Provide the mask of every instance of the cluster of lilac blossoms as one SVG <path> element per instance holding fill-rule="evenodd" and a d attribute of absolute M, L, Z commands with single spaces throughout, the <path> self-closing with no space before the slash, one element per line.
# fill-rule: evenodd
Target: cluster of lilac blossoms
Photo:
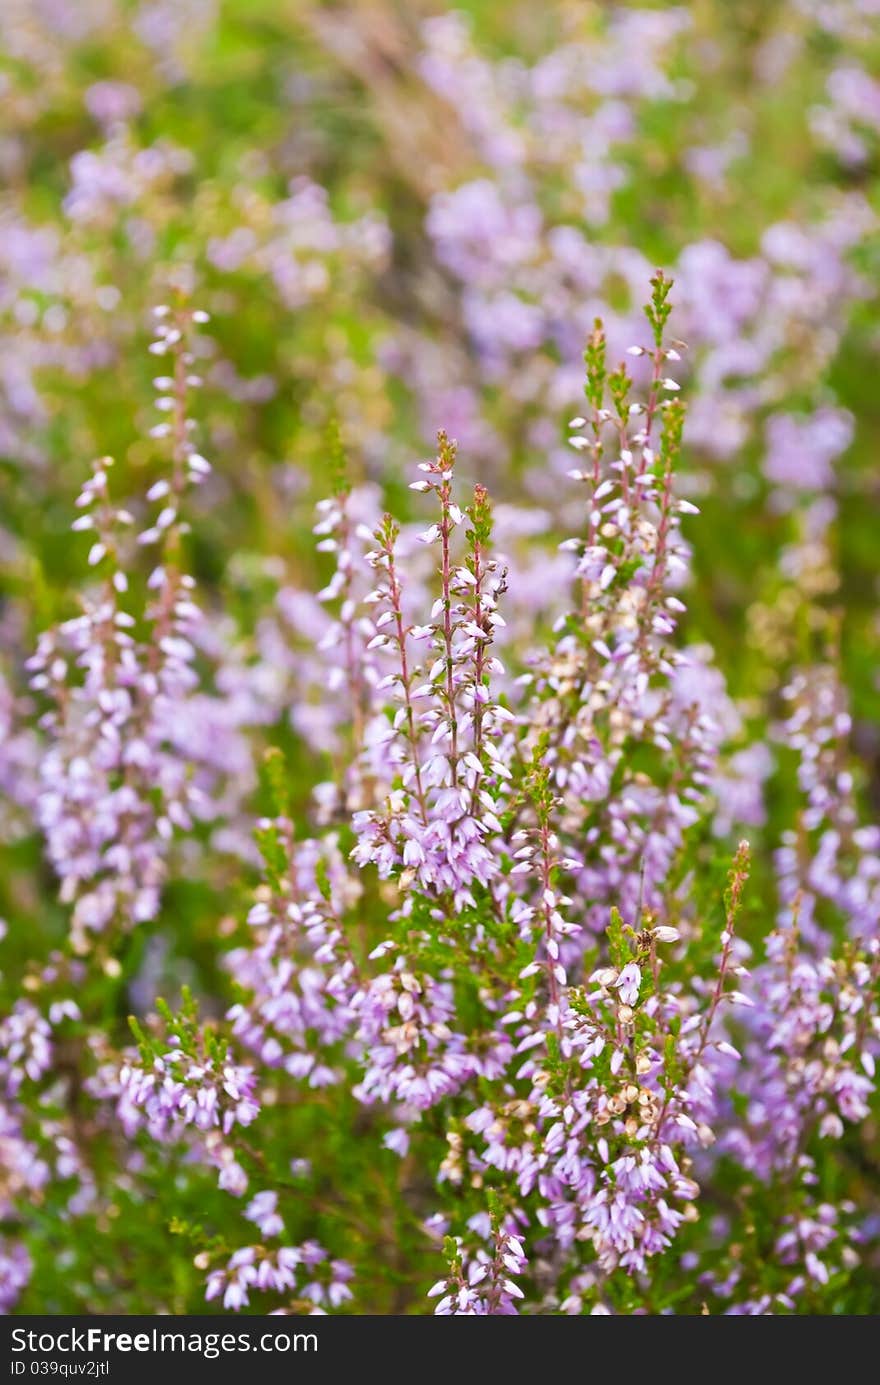
<path fill-rule="evenodd" d="M 600 921 L 613 901 L 632 918 L 640 895 L 655 903 L 688 829 L 697 821 L 725 734 L 723 685 L 705 695 L 703 657 L 674 649 L 671 639 L 684 604 L 675 593 L 687 564 L 680 528 L 681 515 L 697 513 L 694 505 L 673 495 L 672 478 L 681 438 L 683 412 L 675 397 L 680 386 L 666 372 L 681 356 L 675 345 L 665 346 L 661 338 L 668 315 L 669 282 L 657 277 L 652 315 L 653 346 L 632 346 L 630 355 L 650 360 L 651 374 L 646 402 L 632 402 L 626 369 L 607 370 L 605 333 L 597 326 L 586 349 L 588 416 L 573 419 L 570 442 L 588 465 L 570 473 L 586 490 L 586 537 L 565 541 L 576 556 L 581 607 L 556 623 L 557 639 L 526 680 L 531 692 L 529 739 L 541 752 L 565 808 L 560 823 L 571 855 L 583 858 L 583 895 L 601 906 Z M 636 742 L 655 748 L 647 769 L 632 764 L 632 747 Z"/>
<path fill-rule="evenodd" d="M 261 886 L 258 899 L 247 916 L 252 945 L 231 950 L 227 962 L 228 970 L 250 994 L 248 1002 L 238 1002 L 227 1012 L 233 1034 L 268 1070 L 279 1068 L 313 1088 L 329 1087 L 342 1080 L 341 1047 L 350 1036 L 352 1020 L 351 1004 L 357 983 L 357 969 L 341 921 L 342 912 L 356 904 L 361 892 L 349 877 L 334 838 L 293 845 L 289 820 L 281 819 L 264 827 L 289 850 L 290 872 L 283 882 L 277 880 L 275 889 Z"/>
<path fill-rule="evenodd" d="M 797 783 L 804 803 L 797 826 L 787 831 L 776 857 L 782 907 L 797 907 L 801 931 L 813 944 L 821 944 L 824 936 L 823 915 L 842 917 L 851 936 L 871 941 L 877 939 L 880 914 L 880 827 L 860 823 L 847 747 L 852 720 L 838 670 L 830 662 L 796 670 L 783 692 L 786 716 L 777 733 L 779 740 L 797 755 Z"/>
<path fill-rule="evenodd" d="M 345 1260 L 332 1258 L 319 1242 L 311 1240 L 294 1246 L 284 1244 L 270 1248 L 262 1243 L 237 1250 L 223 1267 L 212 1269 L 207 1280 L 206 1299 L 210 1301 L 221 1296 L 224 1310 L 237 1310 L 250 1303 L 249 1291 L 282 1295 L 311 1315 L 339 1309 L 353 1297 L 349 1282 L 354 1272 Z M 283 1240 L 286 1235 L 284 1223 L 278 1212 L 278 1196 L 275 1192 L 265 1191 L 256 1194 L 246 1208 L 243 1215 L 259 1229 L 264 1242 Z M 205 1268 L 211 1257 L 202 1254 L 199 1258 L 201 1268 Z"/>
<path fill-rule="evenodd" d="M 715 1087 L 717 1146 L 711 1153 L 732 1162 L 754 1206 L 774 1209 L 763 1272 L 730 1245 L 709 1258 L 700 1278 L 701 1287 L 727 1313 L 752 1315 L 805 1311 L 827 1287 L 846 1278 L 861 1262 L 867 1229 L 852 1200 L 823 1201 L 821 1170 L 828 1147 L 869 1119 L 875 1091 L 876 1056 L 880 1047 L 877 999 L 880 976 L 880 942 L 875 937 L 860 954 L 847 947 L 834 955 L 818 956 L 802 941 L 796 920 L 767 938 L 765 959 L 750 972 L 742 968 L 744 1010 L 736 1044 L 719 1043 L 709 1065 Z"/>
<path fill-rule="evenodd" d="M 51 1062 L 51 1046 L 49 1026 L 34 1006 L 24 999 L 0 1023 L 0 1154 L 2 1178 L 0 1213 L 4 1222 L 15 1223 L 16 1197 L 37 1198 L 50 1173 L 27 1129 L 27 1112 L 22 1100 L 22 1088 L 41 1077 Z M 0 1312 L 9 1312 L 30 1276 L 31 1262 L 26 1249 L 15 1237 L 2 1235 L 0 1239 Z M 0 923 L 0 937 L 6 927 Z"/>
<path fill-rule="evenodd" d="M 146 501 L 159 507 L 152 521 L 137 534 L 137 542 L 157 554 L 143 594 L 132 590 L 133 553 L 125 538 L 135 522 L 131 511 L 115 503 L 111 494 L 112 458 L 99 459 L 79 495 L 73 530 L 90 535 L 88 562 L 99 578 L 99 587 L 85 597 L 82 614 L 44 633 L 30 662 L 31 686 L 50 704 L 40 723 L 44 738 L 36 812 L 65 903 L 71 903 L 73 951 L 87 953 L 95 938 L 155 917 L 174 835 L 216 814 L 224 777 L 242 772 L 247 787 L 246 754 L 235 726 L 228 726 L 222 739 L 203 734 L 213 719 L 195 667 L 202 616 L 194 600 L 194 579 L 182 568 L 185 492 L 204 481 L 211 468 L 193 442 L 194 422 L 187 414 L 191 393 L 200 383 L 189 338 L 207 315 L 182 303 L 158 309 L 153 355 L 167 362 L 172 374 L 156 377 L 158 420 L 150 433 L 169 454 L 169 473 L 151 486 Z"/>
<path fill-rule="evenodd" d="M 77 1146 L 71 1121 L 58 1114 L 51 1099 L 44 1103 L 43 1098 L 55 1062 L 57 1037 L 67 1021 L 80 1019 L 77 1005 L 69 999 L 52 1003 L 46 1015 L 29 997 L 21 997 L 0 1020 L 0 1217 L 12 1234 L 0 1236 L 0 1311 L 9 1313 L 30 1276 L 31 1259 L 17 1232 L 22 1208 L 42 1201 L 49 1181 L 56 1180 L 66 1189 L 67 1211 L 73 1215 L 91 1202 L 94 1188 Z M 5 936 L 5 926 L 0 920 L 0 940 Z"/>
<path fill-rule="evenodd" d="M 252 1070 L 226 1061 L 194 1058 L 180 1048 L 171 1048 L 155 1057 L 146 1069 L 124 1067 L 120 1074 L 120 1116 L 129 1132 L 143 1122 L 152 1138 L 163 1141 L 178 1137 L 189 1125 L 202 1132 L 218 1131 L 227 1136 L 234 1125 L 248 1126 L 258 1114 L 259 1107 L 253 1096 L 255 1079 Z"/>
<path fill-rule="evenodd" d="M 483 838 L 498 827 L 492 788 L 509 777 L 500 748 L 505 726 L 514 720 L 512 713 L 489 698 L 489 679 L 503 668 L 491 650 L 496 627 L 504 621 L 496 607 L 505 577 L 485 548 L 490 527 L 486 490 L 477 486 L 467 517 L 453 498 L 455 447 L 441 434 L 438 460 L 421 465 L 428 478 L 414 483 L 413 488 L 436 496 L 440 517 L 419 538 L 439 550 L 440 591 L 425 625 L 405 625 L 394 548 L 396 530 L 388 516 L 376 534 L 380 546 L 366 557 L 382 581 L 365 599 L 372 608 L 375 632 L 366 649 L 386 652 L 399 666 L 378 683 L 378 691 L 390 691 L 398 705 L 386 733 L 392 772 L 397 771 L 399 786 L 391 787 L 381 811 L 367 810 L 355 816 L 353 825 L 360 839 L 353 858 L 360 867 L 375 862 L 383 878 L 404 870 L 414 889 L 451 894 L 456 910 L 473 905 L 472 885 L 487 885 L 498 866 Z M 462 565 L 452 561 L 452 536 L 466 518 L 470 521 L 468 558 Z"/>
<path fill-rule="evenodd" d="M 480 1246 L 471 1256 L 459 1254 L 461 1241 L 449 1241 L 450 1271 L 448 1277 L 437 1282 L 428 1292 L 429 1298 L 439 1298 L 434 1311 L 436 1315 L 512 1315 L 517 1313 L 516 1302 L 525 1296 L 513 1277 L 527 1268 L 521 1237 L 499 1228 L 494 1231 L 490 1241 L 491 1251 Z"/>

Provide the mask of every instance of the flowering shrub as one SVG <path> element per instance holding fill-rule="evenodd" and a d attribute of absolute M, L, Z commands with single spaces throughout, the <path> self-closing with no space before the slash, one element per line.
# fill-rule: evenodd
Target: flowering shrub
<path fill-rule="evenodd" d="M 733 17 L 707 32 L 703 7 L 618 8 L 578 24 L 551 5 L 552 47 L 509 22 L 522 52 L 493 56 L 492 24 L 357 4 L 287 21 L 260 4 L 57 4 L 0 14 L 11 130 L 0 155 L 20 177 L 2 206 L 0 445 L 10 482 L 0 622 L 0 937 L 0 1310 L 58 1313 L 820 1314 L 877 1312 L 880 831 L 876 825 L 876 617 L 871 608 L 875 492 L 865 460 L 877 414 L 864 390 L 867 304 L 876 296 L 876 85 L 865 56 L 877 46 L 872 4 L 793 1 L 741 37 L 755 84 L 751 115 L 724 124 L 709 86 L 738 90 Z M 750 162 L 787 129 L 774 93 L 780 86 L 812 153 L 740 215 Z M 209 136 L 226 73 L 225 143 Z"/>

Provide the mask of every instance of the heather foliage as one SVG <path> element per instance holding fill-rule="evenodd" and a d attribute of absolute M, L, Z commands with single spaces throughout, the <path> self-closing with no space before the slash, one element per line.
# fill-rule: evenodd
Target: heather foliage
<path fill-rule="evenodd" d="M 788 0 L 778 5 L 472 5 L 453 13 L 377 0 L 281 7 L 259 0 L 44 0 L 0 6 L 0 86 L 8 119 L 0 145 L 0 476 L 0 1311 L 53 1313 L 828 1314 L 879 1311 L 880 827 L 877 823 L 876 403 L 880 10 L 872 0 Z"/>

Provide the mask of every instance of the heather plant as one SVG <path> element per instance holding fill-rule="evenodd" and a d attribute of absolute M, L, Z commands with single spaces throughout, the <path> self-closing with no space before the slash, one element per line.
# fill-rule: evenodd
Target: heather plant
<path fill-rule="evenodd" d="M 877 1312 L 878 907 L 875 329 L 880 35 L 876 0 L 788 0 L 778 5 L 518 5 L 270 4 L 260 0 L 12 0 L 0 8 L 0 231 L 0 1311 L 53 1313 L 824 1314 Z"/>
<path fill-rule="evenodd" d="M 42 786 L 36 813 L 65 903 L 72 903 L 72 944 L 75 954 L 88 952 L 90 935 L 105 935 L 112 953 L 120 932 L 155 916 L 165 871 L 163 859 L 175 829 L 186 830 L 222 810 L 221 777 L 236 776 L 239 791 L 246 791 L 249 761 L 231 722 L 200 689 L 195 666 L 201 615 L 192 598 L 194 580 L 181 566 L 185 493 L 211 473 L 209 463 L 194 447 L 188 397 L 200 385 L 188 339 L 206 313 L 181 306 L 157 308 L 157 336 L 149 350 L 173 372 L 155 379 L 160 420 L 150 431 L 170 452 L 168 472 L 148 489 L 146 500 L 160 509 L 135 541 L 156 554 L 137 614 L 123 604 L 130 591 L 124 542 L 133 514 L 111 501 L 112 457 L 99 459 L 79 495 L 73 530 L 89 533 L 88 567 L 105 574 L 99 591 L 85 600 L 83 614 L 42 635 L 31 661 L 31 688 L 49 698 L 50 710 L 39 720 L 48 744 L 38 771 Z"/>
<path fill-rule="evenodd" d="M 484 485 L 462 496 L 456 447 L 444 433 L 412 486 L 434 509 L 413 548 L 413 590 L 395 521 L 355 522 L 339 444 L 335 442 L 336 495 L 319 507 L 318 541 L 335 566 L 321 599 L 336 611 L 319 643 L 336 703 L 335 780 L 315 786 L 311 810 L 295 823 L 284 751 L 268 754 L 263 785 L 271 812 L 255 830 L 263 871 L 241 942 L 224 957 L 226 1013 L 206 1019 L 188 988 L 177 1011 L 160 998 L 144 1008 L 128 1048 L 94 1021 L 93 985 L 120 975 L 118 934 L 155 916 L 172 833 L 193 828 L 179 785 L 199 778 L 170 734 L 198 685 L 188 633 L 198 611 L 182 567 L 182 495 L 208 472 L 188 425 L 193 310 L 160 309 L 155 354 L 170 356 L 173 374 L 157 380 L 172 473 L 150 489 L 161 510 L 140 541 L 163 546 L 141 619 L 160 630 L 141 646 L 114 600 L 128 591 L 116 535 L 129 517 L 110 503 L 106 459 L 85 483 L 77 528 L 91 531 L 90 567 L 108 564 L 108 581 L 84 616 L 41 643 L 35 682 L 56 708 L 42 722 L 56 795 L 72 777 L 71 806 L 39 808 L 74 930 L 4 1021 L 13 1220 L 27 1197 L 61 1198 L 66 1220 L 103 1222 L 121 1190 L 136 1208 L 171 1163 L 170 1219 L 211 1304 L 292 1312 L 370 1309 L 478 1313 L 739 1312 L 824 1311 L 860 1265 L 857 1204 L 823 1199 L 820 1147 L 867 1121 L 873 1089 L 880 948 L 871 928 L 852 918 L 853 881 L 871 879 L 857 857 L 832 879 L 826 860 L 845 821 L 856 851 L 873 840 L 853 823 L 831 737 L 847 730 L 822 670 L 788 690 L 796 709 L 781 729 L 803 758 L 798 776 L 818 867 L 843 940 L 817 949 L 813 896 L 781 874 L 781 923 L 751 942 L 739 932 L 751 854 L 743 841 L 724 872 L 712 843 L 712 778 L 725 743 L 723 683 L 703 692 L 711 655 L 674 645 L 687 559 L 680 520 L 697 509 L 675 491 L 684 417 L 673 370 L 683 346 L 668 342 L 671 282 L 658 271 L 634 359 L 649 358 L 649 386 L 639 399 L 624 365 L 609 370 L 604 330 L 597 321 L 586 348 L 586 413 L 571 420 L 572 482 L 585 492 L 583 532 L 564 541 L 572 600 L 541 639 L 498 653 L 508 574 L 493 546 L 492 506 Z M 722 1195 L 751 1217 L 774 1205 L 777 1217 L 749 1227 L 753 1254 L 744 1257 L 739 1223 L 701 1210 Z M 58 1035 L 71 1027 L 82 1092 L 71 1112 Z M 66 634 L 85 676 L 72 682 L 59 650 Z M 27 1276 L 27 1252 L 8 1250 L 12 1284 Z M 389 1220 L 401 1229 L 390 1244 L 379 1228 Z"/>

